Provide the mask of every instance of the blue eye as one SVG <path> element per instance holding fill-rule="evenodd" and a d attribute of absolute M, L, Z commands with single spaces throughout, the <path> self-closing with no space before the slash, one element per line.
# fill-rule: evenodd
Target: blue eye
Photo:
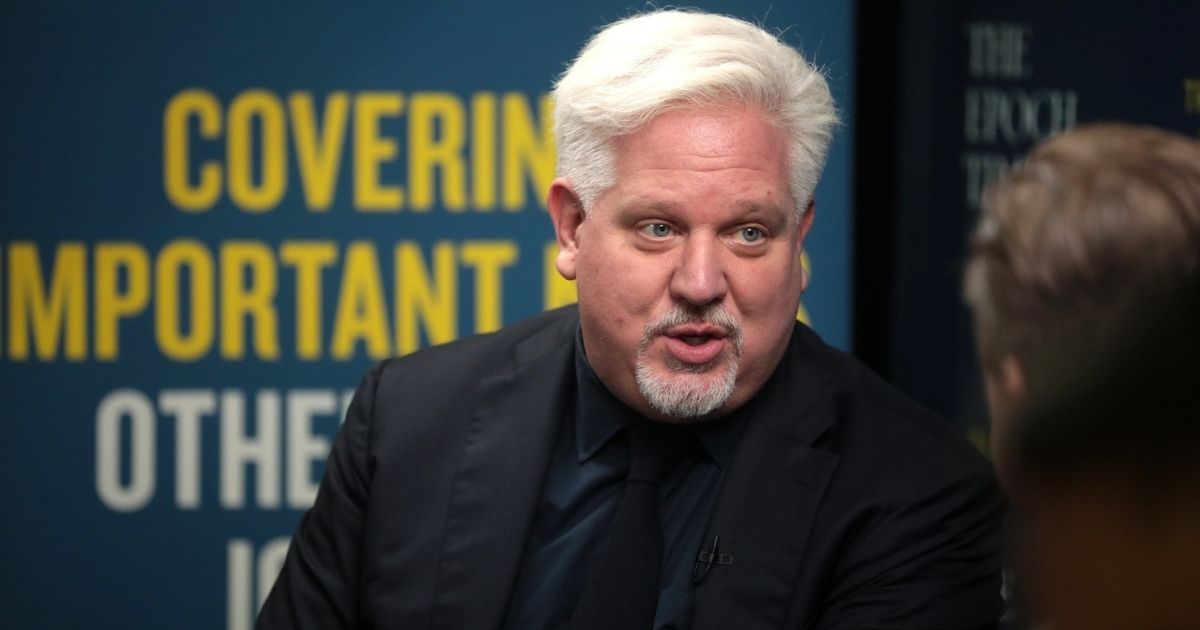
<path fill-rule="evenodd" d="M 745 227 L 738 230 L 738 234 L 743 242 L 752 243 L 759 241 L 765 236 L 759 228 L 753 227 Z"/>
<path fill-rule="evenodd" d="M 670 226 L 664 223 L 651 223 L 640 228 L 643 233 L 655 238 L 665 238 L 671 235 L 672 229 Z"/>

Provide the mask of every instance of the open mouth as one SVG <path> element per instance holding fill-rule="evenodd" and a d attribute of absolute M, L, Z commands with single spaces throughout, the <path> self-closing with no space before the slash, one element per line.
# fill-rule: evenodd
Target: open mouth
<path fill-rule="evenodd" d="M 681 340 L 691 345 L 699 345 L 711 339 L 724 339 L 729 335 L 724 328 L 715 325 L 704 323 L 691 323 L 670 327 L 662 333 L 668 337 Z"/>
<path fill-rule="evenodd" d="M 726 339 L 728 335 L 725 330 L 719 327 L 707 324 L 686 324 L 669 329 L 664 333 L 668 352 L 672 358 L 681 363 L 692 365 L 699 365 L 711 362 L 717 358 L 724 349 Z"/>

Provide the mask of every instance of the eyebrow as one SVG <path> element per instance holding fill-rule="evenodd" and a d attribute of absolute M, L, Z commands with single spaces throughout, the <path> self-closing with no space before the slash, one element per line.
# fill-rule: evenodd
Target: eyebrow
<path fill-rule="evenodd" d="M 740 201 L 735 204 L 742 214 L 752 217 L 761 217 L 760 219 L 772 227 L 787 226 L 793 221 L 794 213 L 788 208 L 775 203 L 763 203 L 756 201 Z"/>

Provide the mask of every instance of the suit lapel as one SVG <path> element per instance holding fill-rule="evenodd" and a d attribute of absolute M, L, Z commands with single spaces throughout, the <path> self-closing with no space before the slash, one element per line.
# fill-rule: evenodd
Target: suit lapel
<path fill-rule="evenodd" d="M 489 628 L 501 625 L 521 559 L 548 462 L 571 393 L 574 317 L 567 325 L 551 326 L 517 346 L 513 366 L 479 385 L 464 443 L 452 482 L 433 610 L 433 628 Z"/>
<path fill-rule="evenodd" d="M 748 423 L 732 463 L 725 474 L 705 542 L 706 551 L 716 534 L 720 536 L 717 553 L 732 555 L 732 564 L 712 566 L 694 591 L 692 625 L 697 630 L 735 627 L 750 630 L 782 627 L 786 618 L 811 529 L 827 485 L 838 465 L 838 455 L 810 446 L 833 422 L 834 414 L 824 390 L 827 375 L 817 372 L 805 358 L 808 347 L 793 335 L 792 346 L 784 362 L 748 408 Z"/>

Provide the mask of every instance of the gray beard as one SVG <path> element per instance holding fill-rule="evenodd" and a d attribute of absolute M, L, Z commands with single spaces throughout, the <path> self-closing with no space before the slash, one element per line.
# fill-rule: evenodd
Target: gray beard
<path fill-rule="evenodd" d="M 662 318 L 647 324 L 639 344 L 635 378 L 640 393 L 650 406 L 666 416 L 691 419 L 707 415 L 724 405 L 732 395 L 736 382 L 742 346 L 741 326 L 719 305 L 698 310 L 678 305 Z M 655 337 L 671 327 L 694 322 L 701 322 L 720 326 L 726 329 L 732 342 L 732 351 L 730 355 L 705 365 L 691 365 L 669 359 L 666 366 L 671 373 L 667 375 L 656 374 L 651 367 L 648 355 L 649 347 Z M 712 383 L 688 377 L 692 374 L 702 374 L 722 368 L 724 362 L 723 374 L 718 382 Z"/>

